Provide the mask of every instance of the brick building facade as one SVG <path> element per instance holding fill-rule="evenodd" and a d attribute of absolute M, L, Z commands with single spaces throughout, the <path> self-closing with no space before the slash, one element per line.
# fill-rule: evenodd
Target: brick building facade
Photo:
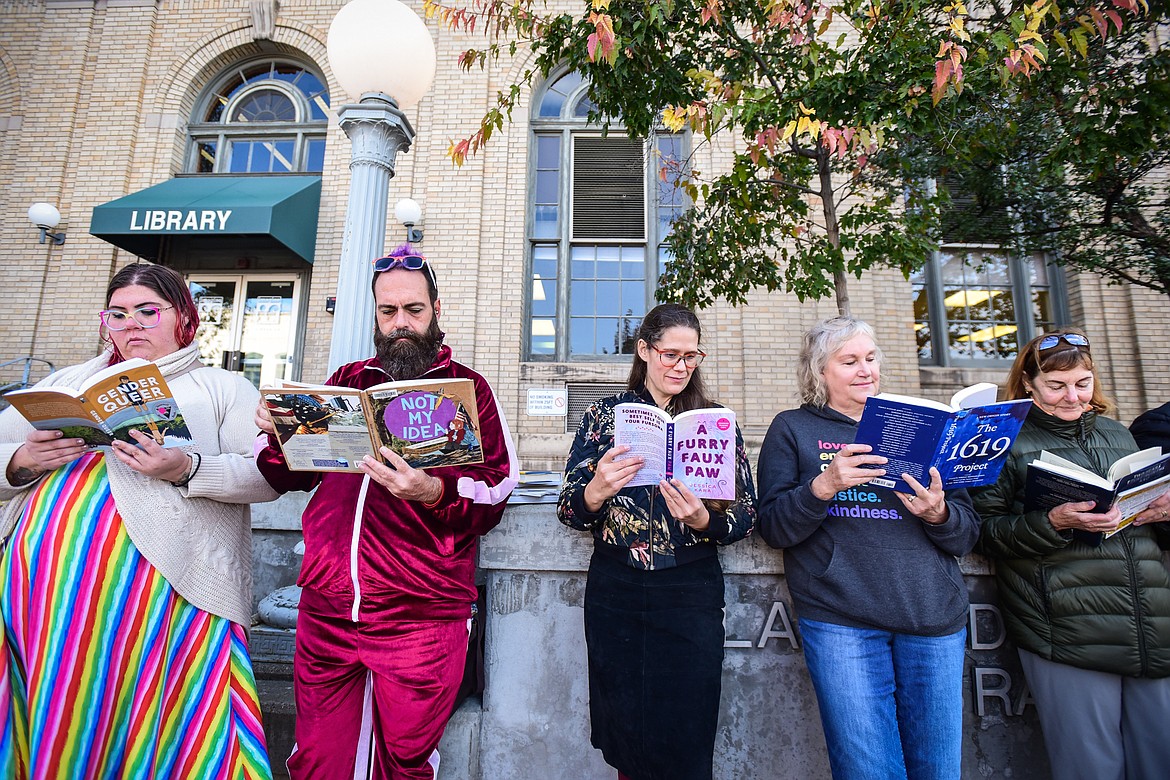
<path fill-rule="evenodd" d="M 341 0 L 280 0 L 269 39 L 249 0 L 16 0 L 0 4 L 0 285 L 7 295 L 0 313 L 0 361 L 31 355 L 63 366 L 81 361 L 98 351 L 97 315 L 109 277 L 136 256 L 89 231 L 101 206 L 181 177 L 299 173 L 320 178 L 316 229 L 308 259 L 264 237 L 199 243 L 177 234 L 160 240 L 152 254 L 218 293 L 207 297 L 223 307 L 231 291 L 254 283 L 260 292 L 237 298 L 245 318 L 268 313 L 271 324 L 288 330 L 288 341 L 275 355 L 286 378 L 317 380 L 326 372 L 333 316 L 345 316 L 344 301 L 328 313 L 326 299 L 335 294 L 349 180 L 350 142 L 337 124 L 336 109 L 349 101 L 331 76 L 325 36 Z M 429 24 L 440 63 L 432 91 L 406 113 L 418 134 L 410 153 L 399 155 L 389 201 L 410 196 L 422 205 L 426 238 L 419 248 L 434 262 L 442 286 L 443 324 L 457 356 L 488 376 L 502 401 L 525 468 L 559 468 L 571 438 L 572 418 L 529 414 L 529 390 L 568 389 L 572 410 L 595 393 L 591 385 L 623 382 L 629 357 L 601 347 L 612 327 L 628 327 L 651 301 L 657 238 L 647 226 L 643 240 L 580 240 L 563 228 L 542 245 L 538 214 L 567 216 L 574 162 L 589 128 L 574 123 L 571 88 L 563 96 L 567 113 L 543 115 L 541 104 L 556 80 L 540 86 L 483 153 L 455 169 L 444 154 L 450 140 L 468 135 L 500 90 L 528 66 L 524 56 L 465 74 L 455 64 L 460 51 L 480 41 Z M 1011 347 L 991 349 L 977 326 L 990 324 L 991 334 L 1018 330 L 1019 338 L 1045 323 L 1066 322 L 1085 327 L 1123 421 L 1170 398 L 1170 367 L 1151 352 L 1170 335 L 1162 298 L 1145 290 L 1049 268 L 1040 297 L 1018 278 L 967 282 L 964 322 L 937 319 L 939 307 L 956 308 L 953 280 L 905 279 L 893 272 L 872 272 L 850 286 L 855 313 L 876 324 L 886 356 L 884 387 L 892 391 L 941 397 L 973 381 L 1005 379 Z M 738 412 L 746 437 L 757 446 L 775 412 L 795 404 L 794 366 L 802 330 L 835 311 L 833 302 L 803 303 L 783 293 L 756 292 L 738 309 L 721 305 L 703 313 L 708 379 L 715 396 Z M 636 301 L 609 318 L 602 270 L 589 277 L 594 303 L 586 303 L 574 264 L 583 245 L 599 260 L 608 251 L 634 251 L 648 272 L 622 289 Z M 253 138 L 238 123 L 217 136 L 215 123 L 258 109 L 266 67 L 282 101 L 301 103 L 295 121 L 282 116 Z M 65 244 L 38 243 L 25 211 L 38 200 L 53 203 L 61 213 Z M 947 345 L 920 339 L 929 285 L 935 285 L 933 332 L 949 332 Z M 548 165 L 540 161 L 540 140 L 559 134 L 573 148 Z M 712 171 L 727 150 L 715 145 L 698 149 L 697 167 Z M 980 284 L 989 300 L 1017 299 L 1013 307 L 976 312 Z M 542 315 L 542 281 L 561 295 L 556 311 Z M 250 353 L 238 334 L 224 333 L 217 349 Z M 542 205 L 541 170 L 556 172 L 552 201 Z M 404 231 L 389 214 L 386 246 L 400 243 Z M 644 196 L 655 209 L 654 177 L 647 171 Z M 591 347 L 570 331 L 596 327 Z M 1028 274 L 1028 264 L 1015 264 L 1009 275 Z M 537 268 L 546 256 L 556 279 Z M 324 90 L 304 89 L 316 79 Z"/>

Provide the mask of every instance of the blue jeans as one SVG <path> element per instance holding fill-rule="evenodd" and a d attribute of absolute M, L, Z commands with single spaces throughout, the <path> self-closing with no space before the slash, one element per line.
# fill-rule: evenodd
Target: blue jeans
<path fill-rule="evenodd" d="M 806 661 L 816 693 L 834 780 L 956 780 L 960 777 L 963 703 L 962 684 L 967 628 L 948 636 L 928 637 L 859 628 L 799 619 Z"/>

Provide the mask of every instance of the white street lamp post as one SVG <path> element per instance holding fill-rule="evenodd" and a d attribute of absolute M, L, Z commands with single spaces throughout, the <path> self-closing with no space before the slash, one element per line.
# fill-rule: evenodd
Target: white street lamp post
<path fill-rule="evenodd" d="M 329 363 L 329 372 L 342 365 L 371 355 L 374 304 L 370 293 L 371 261 L 383 254 L 390 178 L 394 175 L 396 153 L 408 150 L 416 134 L 399 106 L 413 106 L 428 91 L 435 73 L 435 49 L 428 30 L 417 14 L 398 0 L 353 0 L 339 10 L 330 27 L 327 43 L 329 61 L 336 78 L 348 96 L 360 95 L 359 103 L 343 105 L 338 111 L 341 126 L 351 140 L 351 177 L 342 244 Z"/>

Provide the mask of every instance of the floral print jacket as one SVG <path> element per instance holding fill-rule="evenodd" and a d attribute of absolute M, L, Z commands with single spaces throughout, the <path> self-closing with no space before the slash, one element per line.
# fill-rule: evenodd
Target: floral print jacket
<path fill-rule="evenodd" d="M 736 435 L 736 500 L 723 511 L 710 510 L 710 525 L 705 532 L 696 532 L 673 518 L 657 486 L 626 487 L 604 504 L 598 512 L 589 512 L 584 505 L 584 490 L 594 475 L 596 463 L 614 443 L 614 408 L 620 403 L 642 403 L 653 405 L 652 396 L 644 389 L 639 393 L 627 392 L 597 401 L 584 415 L 568 458 L 564 482 L 558 502 L 558 519 L 574 529 L 591 532 L 599 543 L 626 551 L 626 563 L 635 569 L 650 570 L 670 568 L 714 554 L 714 545 L 726 545 L 745 538 L 753 529 L 756 516 L 756 494 L 742 436 L 737 426 Z"/>

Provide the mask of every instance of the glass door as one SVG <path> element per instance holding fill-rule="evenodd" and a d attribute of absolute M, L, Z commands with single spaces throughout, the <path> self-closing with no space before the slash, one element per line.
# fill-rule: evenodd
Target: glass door
<path fill-rule="evenodd" d="M 243 275 L 194 274 L 187 278 L 200 315 L 200 325 L 196 335 L 204 364 L 241 372 L 257 387 L 291 377 L 296 340 L 300 282 L 296 275 L 276 275 L 266 274 Z"/>

